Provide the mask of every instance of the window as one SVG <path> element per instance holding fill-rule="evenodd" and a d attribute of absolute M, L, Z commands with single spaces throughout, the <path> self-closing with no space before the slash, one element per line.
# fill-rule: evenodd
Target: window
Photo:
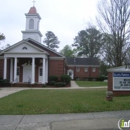
<path fill-rule="evenodd" d="M 92 72 L 95 72 L 96 70 L 96 68 L 92 68 Z"/>
<path fill-rule="evenodd" d="M 39 72 L 39 76 L 42 76 L 42 68 L 40 68 Z"/>
<path fill-rule="evenodd" d="M 84 69 L 84 72 L 88 72 L 88 68 L 86 66 Z"/>
<path fill-rule="evenodd" d="M 27 50 L 27 47 L 24 47 L 21 49 L 26 50 Z"/>
<path fill-rule="evenodd" d="M 80 68 L 78 67 L 76 67 L 76 72 L 79 72 L 80 70 Z"/>
<path fill-rule="evenodd" d="M 20 71 L 18 67 L 17 70 L 17 75 L 19 76 Z"/>
<path fill-rule="evenodd" d="M 34 29 L 34 21 L 35 20 L 31 19 L 29 21 L 29 29 Z"/>

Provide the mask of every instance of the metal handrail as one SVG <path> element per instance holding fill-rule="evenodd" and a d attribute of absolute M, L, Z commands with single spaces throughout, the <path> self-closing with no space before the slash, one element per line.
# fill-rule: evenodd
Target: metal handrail
<path fill-rule="evenodd" d="M 31 78 L 29 78 L 28 82 L 30 85 L 31 81 Z"/>
<path fill-rule="evenodd" d="M 18 82 L 18 78 L 16 78 L 13 83 L 17 83 Z"/>

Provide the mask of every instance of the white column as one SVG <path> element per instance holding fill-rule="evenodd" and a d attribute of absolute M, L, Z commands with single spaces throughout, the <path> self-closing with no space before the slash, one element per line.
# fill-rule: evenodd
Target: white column
<path fill-rule="evenodd" d="M 13 82 L 13 59 L 10 59 L 10 82 Z"/>
<path fill-rule="evenodd" d="M 16 83 L 17 73 L 17 57 L 15 57 L 14 64 L 14 80 Z"/>
<path fill-rule="evenodd" d="M 48 83 L 48 59 L 46 59 L 46 76 L 45 74 L 46 78 L 46 83 Z"/>
<path fill-rule="evenodd" d="M 32 73 L 31 84 L 34 84 L 35 80 L 35 58 L 32 58 Z"/>
<path fill-rule="evenodd" d="M 7 58 L 5 56 L 4 61 L 4 79 L 8 78 L 6 77 L 7 75 Z"/>
<path fill-rule="evenodd" d="M 45 84 L 45 58 L 43 58 L 43 62 L 42 71 L 42 76 L 43 78 L 42 81 L 43 79 L 42 83 Z"/>

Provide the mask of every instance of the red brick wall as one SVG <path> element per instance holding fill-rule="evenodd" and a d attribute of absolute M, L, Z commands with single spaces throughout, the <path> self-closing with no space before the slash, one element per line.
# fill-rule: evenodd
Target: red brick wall
<path fill-rule="evenodd" d="M 95 78 L 99 76 L 99 67 L 93 67 L 97 69 L 96 70 L 95 72 L 92 72 L 92 68 L 91 66 L 90 75 L 90 76 Z"/>
<path fill-rule="evenodd" d="M 64 74 L 64 66 L 65 68 L 64 64 L 64 60 L 49 60 L 49 76 L 52 75 L 56 75 L 60 77 L 60 76 Z"/>
<path fill-rule="evenodd" d="M 90 77 L 95 78 L 99 76 L 99 69 L 100 68 L 96 67 L 96 71 L 94 72 L 92 72 L 92 68 L 90 67 L 89 67 L 87 72 L 84 71 L 84 68 L 86 67 L 80 67 L 80 71 L 78 72 L 76 71 L 76 67 L 67 67 L 67 70 L 71 69 L 74 70 L 74 77 L 77 78 L 75 77 L 80 78 L 89 78 Z"/>
<path fill-rule="evenodd" d="M 20 66 L 20 75 L 19 79 L 21 80 L 18 81 L 23 82 L 23 66 Z"/>
<path fill-rule="evenodd" d="M 113 73 L 112 72 L 108 72 L 108 91 L 112 91 L 113 89 Z"/>
<path fill-rule="evenodd" d="M 4 59 L 0 59 L 0 77 L 3 77 L 3 75 L 4 67 L 3 69 L 4 63 Z"/>
<path fill-rule="evenodd" d="M 36 66 L 35 69 L 35 82 L 38 82 L 39 74 L 39 66 Z"/>
<path fill-rule="evenodd" d="M 10 59 L 7 59 L 7 79 L 10 80 Z"/>
<path fill-rule="evenodd" d="M 113 96 L 126 95 L 130 95 L 130 91 L 114 91 L 113 88 L 113 73 L 112 72 L 108 72 L 108 91 L 112 91 L 113 92 Z"/>

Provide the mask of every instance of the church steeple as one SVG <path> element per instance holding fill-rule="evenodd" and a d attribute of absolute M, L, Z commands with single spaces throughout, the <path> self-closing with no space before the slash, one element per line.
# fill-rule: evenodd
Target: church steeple
<path fill-rule="evenodd" d="M 38 14 L 36 9 L 34 5 L 33 7 L 30 8 L 29 12 L 25 14 L 26 18 L 26 27 L 25 31 L 22 31 L 23 35 L 23 39 L 31 38 L 39 42 L 41 42 L 41 39 L 42 35 L 40 31 L 39 30 L 39 23 L 41 19 L 40 15 Z"/>

